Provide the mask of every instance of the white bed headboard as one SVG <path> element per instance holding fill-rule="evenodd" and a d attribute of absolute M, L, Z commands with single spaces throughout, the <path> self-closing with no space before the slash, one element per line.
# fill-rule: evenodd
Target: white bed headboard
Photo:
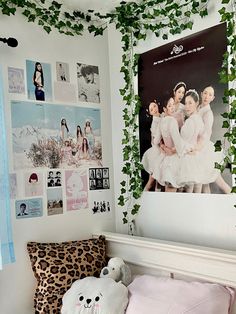
<path fill-rule="evenodd" d="M 236 252 L 186 244 L 133 236 L 115 233 L 106 232 L 102 232 L 98 234 L 94 234 L 94 237 L 98 237 L 101 233 L 106 237 L 107 245 L 107 253 L 109 257 L 116 256 L 122 257 L 137 273 L 153 273 L 156 271 L 164 271 L 171 273 L 197 278 L 201 280 L 218 283 L 236 288 Z"/>

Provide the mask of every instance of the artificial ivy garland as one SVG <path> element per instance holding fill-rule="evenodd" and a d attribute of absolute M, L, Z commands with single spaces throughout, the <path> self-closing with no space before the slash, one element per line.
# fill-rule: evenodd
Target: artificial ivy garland
<path fill-rule="evenodd" d="M 54 27 L 61 33 L 72 36 L 82 35 L 86 24 L 88 31 L 96 35 L 102 35 L 108 23 L 114 23 L 122 35 L 123 50 L 121 71 L 124 75 L 125 84 L 120 93 L 125 104 L 123 111 L 124 126 L 122 143 L 123 147 L 123 164 L 122 172 L 127 178 L 121 182 L 121 189 L 117 204 L 125 208 L 123 212 L 123 223 L 129 223 L 134 221 L 134 217 L 138 213 L 140 206 L 137 202 L 142 193 L 141 165 L 140 161 L 138 132 L 138 115 L 141 104 L 139 96 L 135 94 L 133 79 L 137 72 L 138 55 L 134 54 L 134 47 L 137 46 L 139 40 L 145 40 L 149 33 L 154 33 L 157 37 L 161 36 L 164 39 L 168 39 L 168 34 L 179 34 L 186 29 L 192 29 L 193 25 L 192 17 L 196 14 L 202 17 L 208 15 L 208 0 L 182 0 L 178 1 L 168 0 L 143 0 L 138 3 L 122 1 L 112 12 L 103 15 L 92 10 L 85 12 L 80 11 L 66 12 L 62 9 L 62 4 L 55 1 L 48 3 L 44 0 L 1 0 L 0 7 L 3 14 L 12 15 L 18 10 L 26 17 L 28 21 L 37 23 L 49 34 Z M 225 55 L 220 78 L 222 82 L 226 83 L 236 81 L 236 72 L 235 68 L 236 62 L 235 56 L 236 52 L 235 15 L 235 0 L 222 0 L 223 7 L 219 12 L 221 16 L 221 21 L 227 23 L 227 31 L 229 50 Z M 228 164 L 232 165 L 232 173 L 236 175 L 236 127 L 232 123 L 236 117 L 236 92 L 234 87 L 225 90 L 224 102 L 229 103 L 229 111 L 222 114 L 225 119 L 222 127 L 228 129 L 224 136 L 231 143 L 223 164 L 215 164 L 222 172 Z M 216 150 L 222 150 L 221 140 L 215 143 Z M 232 192 L 236 192 L 236 187 L 233 186 Z"/>
<path fill-rule="evenodd" d="M 224 136 L 229 142 L 229 147 L 227 150 L 226 155 L 222 164 L 216 163 L 216 168 L 220 169 L 222 173 L 228 164 L 231 168 L 231 172 L 233 175 L 234 183 L 232 189 L 232 193 L 236 193 L 236 127 L 236 91 L 235 87 L 236 83 L 236 21 L 235 23 L 236 15 L 236 1 L 222 0 L 223 7 L 219 11 L 221 18 L 221 22 L 227 22 L 227 39 L 228 49 L 223 58 L 222 70 L 219 74 L 221 83 L 229 84 L 229 89 L 226 89 L 224 93 L 223 102 L 229 105 L 229 111 L 221 114 L 224 119 L 222 127 L 226 129 Z M 222 141 L 218 140 L 215 144 L 216 151 L 221 151 L 223 146 Z"/>

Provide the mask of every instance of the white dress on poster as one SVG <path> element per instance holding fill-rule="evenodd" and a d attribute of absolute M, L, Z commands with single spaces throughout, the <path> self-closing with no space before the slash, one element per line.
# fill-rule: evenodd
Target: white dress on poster
<path fill-rule="evenodd" d="M 179 172 L 180 166 L 180 156 L 181 156 L 190 149 L 190 145 L 184 142 L 181 137 L 179 132 L 179 128 L 177 120 L 172 116 L 164 116 L 160 122 L 160 126 L 157 130 L 155 136 L 155 140 L 156 144 L 160 143 L 162 138 L 166 147 L 170 149 L 176 149 L 176 153 L 172 155 L 166 155 L 165 153 L 161 152 L 157 161 L 153 176 L 160 184 L 164 186 L 168 183 L 177 188 L 181 186 L 178 183 Z"/>
<path fill-rule="evenodd" d="M 151 131 L 152 145 L 144 154 L 142 159 L 142 163 L 145 170 L 150 174 L 152 174 L 156 165 L 158 158 L 158 157 L 160 154 L 160 149 L 159 145 L 155 145 L 154 142 L 155 135 L 161 119 L 161 117 L 153 116 L 153 118 L 150 130 Z"/>
<path fill-rule="evenodd" d="M 203 120 L 199 114 L 195 113 L 188 118 L 185 122 L 181 130 L 181 135 L 184 140 L 189 143 L 194 147 L 196 146 L 199 138 L 203 138 L 203 148 L 193 154 L 188 154 L 181 158 L 181 163 L 179 181 L 180 184 L 184 182 L 184 183 L 189 184 L 193 183 L 207 184 L 215 181 L 219 175 L 219 170 L 215 169 L 215 162 L 218 161 L 219 162 L 221 158 L 221 153 L 215 152 L 214 148 L 214 144 L 209 140 L 209 133 L 207 133 Z"/>
<path fill-rule="evenodd" d="M 212 111 L 210 105 L 208 105 L 206 106 L 200 107 L 199 111 L 198 112 L 202 119 L 204 123 L 204 137 L 206 140 L 210 140 L 212 133 L 212 129 L 214 120 L 214 116 Z"/>
<path fill-rule="evenodd" d="M 180 172 L 178 181 L 180 185 L 185 185 L 202 183 L 203 177 L 204 176 L 203 171 L 202 156 L 203 158 L 202 151 L 198 151 L 193 154 L 186 154 L 181 157 L 180 168 Z M 197 147 L 198 139 L 203 136 L 204 130 L 204 124 L 199 114 L 194 112 L 186 121 L 181 129 L 181 135 L 182 139 L 192 147 Z"/>
<path fill-rule="evenodd" d="M 177 120 L 179 128 L 180 129 L 181 129 L 184 123 L 184 104 L 180 103 L 179 104 L 178 108 L 173 115 L 173 117 Z"/>
<path fill-rule="evenodd" d="M 210 141 L 210 140 L 212 133 L 212 129 L 214 120 L 214 116 L 212 111 L 210 105 L 200 107 L 198 114 L 199 114 L 203 121 L 204 125 L 204 131 L 203 135 L 204 145 L 202 150 L 203 158 L 203 164 L 205 169 L 204 172 L 203 184 L 206 184 L 214 182 L 220 174 L 219 170 L 215 168 L 215 162 L 219 163 L 223 160 L 223 156 L 222 152 L 215 152 L 215 150 L 214 143 Z"/>

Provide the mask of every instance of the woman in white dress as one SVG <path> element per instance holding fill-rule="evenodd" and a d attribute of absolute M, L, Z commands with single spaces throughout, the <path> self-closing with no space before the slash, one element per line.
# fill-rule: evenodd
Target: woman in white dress
<path fill-rule="evenodd" d="M 152 175 L 154 168 L 158 171 L 157 169 L 165 155 L 171 155 L 175 153 L 175 149 L 174 152 L 162 142 L 161 142 L 154 146 L 154 139 L 155 139 L 154 135 L 159 125 L 161 119 L 158 106 L 155 100 L 149 104 L 148 112 L 153 118 L 151 129 L 151 143 L 152 147 L 147 150 L 144 154 L 141 162 L 142 162 L 144 168 L 149 174 L 149 179 L 144 189 L 145 191 L 149 191 L 153 185 L 155 180 Z M 183 82 L 178 82 L 173 89 L 173 96 L 172 100 L 174 101 L 174 111 L 173 116 L 177 121 L 179 129 L 182 127 L 184 120 L 184 106 L 181 102 L 185 94 L 186 90 L 186 84 Z M 162 155 L 161 153 L 160 147 L 163 150 Z M 155 190 L 158 190 L 156 185 Z"/>
<path fill-rule="evenodd" d="M 202 163 L 204 162 L 204 157 L 201 150 L 196 150 L 193 152 L 182 156 L 180 162 L 180 170 L 178 178 L 178 184 L 186 186 L 186 192 L 190 192 L 201 193 L 201 184 L 204 177 L 204 168 Z M 203 137 L 204 129 L 204 124 L 200 116 L 197 111 L 199 103 L 199 97 L 198 93 L 194 90 L 190 90 L 186 92 L 185 99 L 185 112 L 188 117 L 185 122 L 181 129 L 181 138 L 187 143 L 194 148 L 198 146 L 199 138 Z"/>
<path fill-rule="evenodd" d="M 89 151 L 89 145 L 88 141 L 86 137 L 84 137 L 83 140 L 80 154 L 80 158 L 86 160 L 88 160 L 90 156 Z"/>
<path fill-rule="evenodd" d="M 185 111 L 189 118 L 185 122 L 181 130 L 181 138 L 195 146 L 195 150 L 192 155 L 186 155 L 181 158 L 180 175 L 178 183 L 181 184 L 185 183 L 189 187 L 188 192 L 202 193 L 202 184 L 208 184 L 214 182 L 220 185 L 220 181 L 224 181 L 220 174 L 219 170 L 215 168 L 215 162 L 220 162 L 222 156 L 220 152 L 215 152 L 214 145 L 209 139 L 208 128 L 205 128 L 205 125 L 201 116 L 198 112 L 199 96 L 195 90 L 191 90 L 186 93 L 185 104 Z"/>
<path fill-rule="evenodd" d="M 81 150 L 83 139 L 83 133 L 81 129 L 80 125 L 77 125 L 76 134 L 77 142 L 77 146 L 78 150 Z"/>
<path fill-rule="evenodd" d="M 155 144 L 160 143 L 163 139 L 164 144 L 169 150 L 173 151 L 173 155 L 168 155 L 161 151 L 159 158 L 160 160 L 158 161 L 153 173 L 153 177 L 162 185 L 165 186 L 165 192 L 176 192 L 182 185 L 179 184 L 178 181 L 180 166 L 180 157 L 184 154 L 190 152 L 193 148 L 192 146 L 184 142 L 181 137 L 179 131 L 179 126 L 177 121 L 174 115 L 176 111 L 175 103 L 173 98 L 170 98 L 164 108 L 164 116 L 161 120 L 159 126 L 156 131 L 155 136 Z"/>
<path fill-rule="evenodd" d="M 89 148 L 90 159 L 91 158 L 95 157 L 94 156 L 95 139 L 95 138 L 91 124 L 89 120 L 86 120 L 84 128 L 84 138 L 85 136 L 88 142 Z"/>
<path fill-rule="evenodd" d="M 183 126 L 184 122 L 184 104 L 180 102 L 183 100 L 186 90 L 186 84 L 183 82 L 178 82 L 175 86 L 173 90 L 173 96 L 175 108 L 175 112 L 173 116 L 175 117 L 178 123 L 179 127 L 179 129 Z"/>
<path fill-rule="evenodd" d="M 72 149 L 71 144 L 69 140 L 65 140 L 64 145 L 61 149 L 62 163 L 67 165 L 71 165 L 73 160 L 72 151 Z"/>
<path fill-rule="evenodd" d="M 212 133 L 212 129 L 214 120 L 214 116 L 210 105 L 212 101 L 213 101 L 215 97 L 214 93 L 214 89 L 212 86 L 208 86 L 204 88 L 204 89 L 201 93 L 201 104 L 198 112 L 200 116 L 201 116 L 204 123 L 204 141 L 210 141 Z M 219 174 L 215 182 L 222 191 L 227 194 L 231 192 L 231 189 L 229 185 L 225 182 L 220 173 Z M 205 193 L 211 193 L 209 184 L 203 184 L 202 187 L 202 192 Z M 218 160 L 223 157 L 220 155 L 222 154 L 214 152 L 215 160 L 216 161 Z M 212 145 L 212 150 L 214 150 L 213 146 L 213 142 Z"/>
<path fill-rule="evenodd" d="M 61 120 L 61 137 L 63 142 L 64 142 L 68 139 L 68 135 L 69 131 L 66 120 L 67 119 L 63 118 Z"/>
<path fill-rule="evenodd" d="M 201 93 L 201 104 L 199 107 L 199 114 L 202 118 L 204 123 L 204 139 L 210 141 L 211 136 L 212 134 L 212 130 L 214 119 L 213 113 L 211 109 L 210 104 L 214 99 L 215 98 L 214 94 L 214 90 L 211 86 L 207 86 Z M 203 184 L 202 187 L 202 192 L 205 193 L 211 193 L 209 184 Z"/>
<path fill-rule="evenodd" d="M 183 125 L 184 123 L 185 114 L 184 111 L 184 105 L 181 101 L 183 100 L 186 90 L 186 84 L 183 82 L 178 82 L 173 89 L 173 98 L 175 107 L 175 111 L 173 115 L 174 119 L 175 117 L 176 119 L 180 130 Z M 161 142 L 160 146 L 163 151 L 168 155 L 170 155 L 174 153 L 169 149 L 162 143 Z"/>
<path fill-rule="evenodd" d="M 160 150 L 159 145 L 154 145 L 154 139 L 155 139 L 154 135 L 156 132 L 156 130 L 161 119 L 157 102 L 155 100 L 152 102 L 150 102 L 149 106 L 147 111 L 150 116 L 152 116 L 152 122 L 150 130 L 151 132 L 151 144 L 152 146 L 147 150 L 145 152 L 142 158 L 141 162 L 145 170 L 149 173 L 149 177 L 148 181 L 145 186 L 144 191 L 149 191 L 153 185 L 155 180 L 152 176 L 153 171 L 156 163 L 156 161 L 160 153 Z"/>
<path fill-rule="evenodd" d="M 165 111 L 166 116 L 160 121 L 160 137 L 162 137 L 165 145 L 174 151 L 176 151 L 176 153 L 170 156 L 165 156 L 161 164 L 160 170 L 154 171 L 154 176 L 160 184 L 165 185 L 165 191 L 170 192 L 176 192 L 177 188 L 185 186 L 186 192 L 201 192 L 201 186 L 202 180 L 206 179 L 204 176 L 205 166 L 203 166 L 204 157 L 202 152 L 195 150 L 198 145 L 198 139 L 203 136 L 204 126 L 202 119 L 197 112 L 197 108 L 199 103 L 199 96 L 195 90 L 190 90 L 186 92 L 185 105 L 185 112 L 189 117 L 185 122 L 179 134 L 179 130 L 177 121 L 174 117 L 175 109 L 173 100 L 170 99 L 167 104 Z M 207 160 L 207 165 L 209 165 L 208 158 Z"/>

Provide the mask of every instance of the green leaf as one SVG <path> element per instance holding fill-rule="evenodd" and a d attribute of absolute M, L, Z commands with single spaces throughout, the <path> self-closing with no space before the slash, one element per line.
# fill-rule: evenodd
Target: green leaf
<path fill-rule="evenodd" d="M 182 15 L 182 11 L 178 10 L 177 12 L 176 10 L 176 16 L 178 17 Z"/>
<path fill-rule="evenodd" d="M 225 138 L 230 138 L 231 137 L 231 133 L 227 132 L 223 135 Z"/>
<path fill-rule="evenodd" d="M 125 182 L 124 180 L 120 182 L 120 185 L 124 187 L 126 184 L 126 180 Z"/>
<path fill-rule="evenodd" d="M 42 26 L 43 24 L 44 26 L 44 21 L 40 19 L 38 22 L 38 25 Z"/>
<path fill-rule="evenodd" d="M 223 121 L 222 129 L 223 128 L 229 128 L 230 125 L 228 121 L 224 120 L 226 121 Z"/>
<path fill-rule="evenodd" d="M 200 13 L 199 13 L 201 17 L 204 17 L 208 15 L 208 11 L 206 7 L 205 9 L 200 11 Z"/>
<path fill-rule="evenodd" d="M 165 41 L 166 40 L 168 39 L 168 35 L 167 34 L 163 34 L 162 37 Z"/>
<path fill-rule="evenodd" d="M 190 17 L 191 15 L 191 11 L 186 11 L 184 14 L 185 16 Z"/>
<path fill-rule="evenodd" d="M 63 4 L 56 2 L 58 1 L 52 1 L 52 5 L 57 9 L 60 9 L 62 5 Z"/>
<path fill-rule="evenodd" d="M 30 15 L 30 11 L 29 10 L 25 10 L 21 13 L 27 17 Z"/>
<path fill-rule="evenodd" d="M 140 205 L 136 204 L 133 206 L 133 208 L 131 212 L 132 215 L 136 215 L 138 212 L 140 208 Z"/>
<path fill-rule="evenodd" d="M 214 143 L 215 151 L 221 151 L 222 147 L 222 144 L 220 140 L 216 141 L 215 145 Z"/>
<path fill-rule="evenodd" d="M 127 224 L 128 222 L 129 221 L 125 218 L 121 219 L 123 220 L 123 224 Z"/>
<path fill-rule="evenodd" d="M 220 115 L 224 118 L 228 118 L 229 114 L 228 112 L 225 112 Z"/>
<path fill-rule="evenodd" d="M 193 26 L 193 22 L 192 21 L 188 21 L 190 22 L 186 23 L 186 27 L 189 29 L 192 29 Z"/>
<path fill-rule="evenodd" d="M 221 170 L 222 166 L 218 163 L 215 163 L 215 168 Z"/>
<path fill-rule="evenodd" d="M 122 195 L 120 195 L 118 199 L 118 205 L 123 206 L 124 206 L 124 196 Z"/>
<path fill-rule="evenodd" d="M 37 17 L 33 14 L 30 14 L 28 17 L 28 22 L 34 22 L 36 18 Z"/>
<path fill-rule="evenodd" d="M 49 34 L 51 31 L 51 27 L 47 26 L 44 26 L 43 29 Z"/>
<path fill-rule="evenodd" d="M 236 193 L 236 187 L 234 186 L 231 191 L 231 193 Z M 235 206 L 236 208 L 236 205 L 234 205 Z"/>

